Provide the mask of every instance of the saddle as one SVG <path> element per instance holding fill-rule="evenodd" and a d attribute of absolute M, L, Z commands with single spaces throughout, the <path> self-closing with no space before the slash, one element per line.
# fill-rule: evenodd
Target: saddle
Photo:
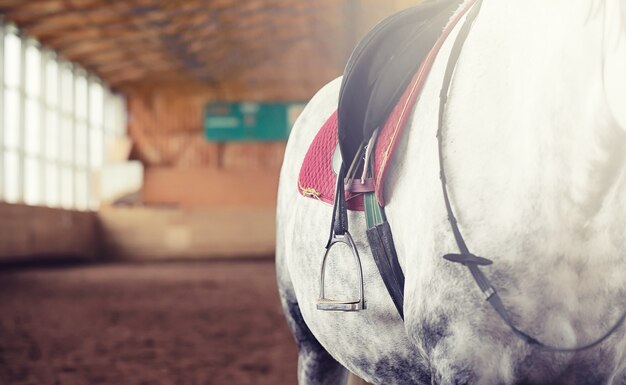
<path fill-rule="evenodd" d="M 363 206 L 366 216 L 368 241 L 376 264 L 399 315 L 403 318 L 404 286 L 404 277 L 396 252 L 391 230 L 384 213 L 382 193 L 377 197 L 377 192 L 381 191 L 388 158 L 393 150 L 400 130 L 404 125 L 409 114 L 404 112 L 414 104 L 437 52 L 451 28 L 444 30 L 463 0 L 425 1 L 417 6 L 392 15 L 375 26 L 358 44 L 351 54 L 345 69 L 340 90 L 338 109 L 320 131 L 336 129 L 336 138 L 343 162 L 337 174 L 331 231 L 322 263 L 318 309 L 330 311 L 359 311 L 366 307 L 363 292 L 363 276 L 358 251 L 348 230 L 347 195 L 352 200 L 356 193 L 363 195 Z M 340 243 L 346 244 L 352 252 L 360 279 L 360 298 L 347 300 L 327 299 L 324 292 L 325 267 L 331 248 Z M 311 148 L 319 148 L 320 141 L 315 140 Z M 323 194 L 317 194 L 318 199 L 324 199 Z M 300 186 L 301 193 L 306 196 L 304 189 Z"/>
<path fill-rule="evenodd" d="M 431 49 L 432 49 L 454 12 L 463 1 L 457 0 L 430 0 L 390 16 L 379 23 L 357 44 L 350 57 L 345 68 L 340 90 L 337 114 L 338 126 L 338 142 L 342 158 L 346 164 L 356 158 L 359 149 L 370 139 L 377 128 L 382 127 Z"/>

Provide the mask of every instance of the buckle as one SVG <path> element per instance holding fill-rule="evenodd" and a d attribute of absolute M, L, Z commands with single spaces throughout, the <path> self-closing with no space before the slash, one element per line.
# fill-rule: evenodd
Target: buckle
<path fill-rule="evenodd" d="M 317 309 L 323 311 L 341 311 L 350 312 L 363 310 L 365 309 L 363 273 L 360 258 L 355 244 L 350 234 L 346 231 L 343 235 L 338 235 L 334 234 L 332 239 L 327 247 L 323 257 L 320 276 L 320 294 L 317 303 Z M 333 246 L 340 243 L 348 246 L 351 250 L 358 273 L 360 282 L 359 289 L 359 298 L 355 299 L 344 300 L 330 299 L 325 297 L 325 283 L 326 263 L 331 250 Z"/>

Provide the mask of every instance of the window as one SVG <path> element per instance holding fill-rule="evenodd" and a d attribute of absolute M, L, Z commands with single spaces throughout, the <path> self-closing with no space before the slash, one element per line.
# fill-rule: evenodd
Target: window
<path fill-rule="evenodd" d="M 0 86 L 0 201 L 83 210 L 96 209 L 99 204 L 95 181 L 101 168 L 105 165 L 105 145 L 117 136 L 125 135 L 126 116 L 123 97 L 112 93 L 99 79 L 75 64 L 62 60 L 55 53 L 40 46 L 37 41 L 24 37 L 13 25 L 0 25 Z"/>
<path fill-rule="evenodd" d="M 3 110 L 4 114 L 3 125 L 4 180 L 3 187 L 4 200 L 11 203 L 19 202 L 21 195 L 21 189 L 20 177 L 22 173 L 20 150 L 20 136 L 22 115 L 21 110 L 23 99 L 21 95 L 22 41 L 14 28 L 7 28 L 3 36 L 3 54 L 4 64 L 3 85 Z"/>

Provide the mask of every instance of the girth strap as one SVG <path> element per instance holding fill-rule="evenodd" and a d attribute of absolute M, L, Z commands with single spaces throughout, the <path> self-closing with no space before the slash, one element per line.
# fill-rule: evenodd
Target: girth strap
<path fill-rule="evenodd" d="M 405 277 L 399 264 L 393 241 L 391 230 L 388 222 L 384 222 L 371 228 L 366 231 L 369 244 L 375 261 L 384 283 L 401 318 L 404 319 L 403 305 L 404 301 L 404 285 Z"/>
<path fill-rule="evenodd" d="M 399 263 L 390 226 L 387 220 L 383 208 L 379 205 L 374 191 L 365 193 L 364 199 L 366 220 L 368 228 L 366 232 L 371 251 L 375 262 L 388 292 L 401 318 L 404 319 L 403 305 L 404 301 L 404 289 L 405 277 Z"/>

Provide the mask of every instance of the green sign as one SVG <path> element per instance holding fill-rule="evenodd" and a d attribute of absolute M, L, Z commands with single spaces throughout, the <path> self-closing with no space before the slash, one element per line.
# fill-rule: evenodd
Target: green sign
<path fill-rule="evenodd" d="M 237 103 L 216 102 L 206 105 L 204 116 L 204 130 L 205 136 L 208 140 L 221 142 L 226 141 L 275 141 L 286 140 L 292 126 L 304 107 L 304 103 L 251 103 L 245 102 Z"/>

